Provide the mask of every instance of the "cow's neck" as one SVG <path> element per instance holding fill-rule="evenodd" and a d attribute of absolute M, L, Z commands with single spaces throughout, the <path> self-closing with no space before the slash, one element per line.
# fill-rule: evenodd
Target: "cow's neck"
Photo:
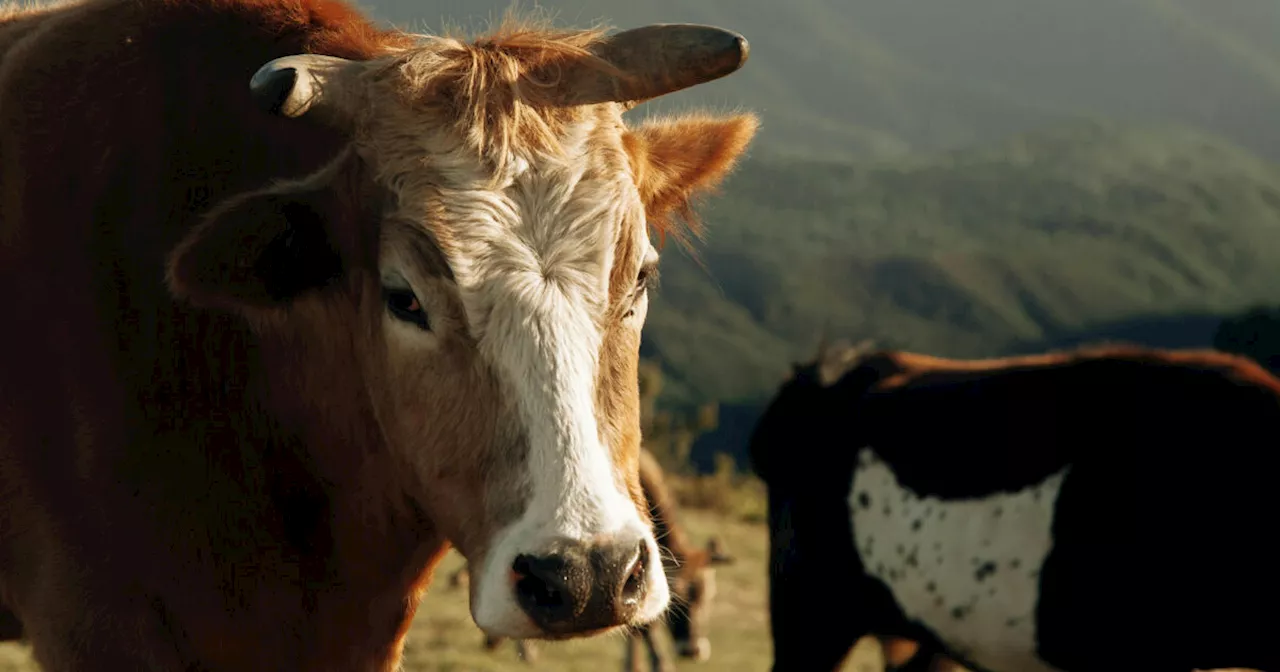
<path fill-rule="evenodd" d="M 251 568 L 233 599 L 219 610 L 225 614 L 224 627 L 210 631 L 242 644 L 243 651 L 232 650 L 216 639 L 192 643 L 216 661 L 222 648 L 231 667 L 251 659 L 256 666 L 269 663 L 258 651 L 278 651 L 279 664 L 290 669 L 396 670 L 404 638 L 435 565 L 449 546 L 418 505 L 407 498 L 403 476 L 384 443 L 369 402 L 359 386 L 305 378 L 356 364 L 331 362 L 294 348 L 288 357 L 273 357 L 276 351 L 269 342 L 256 349 L 265 366 L 277 374 L 270 381 L 303 381 L 303 389 L 326 389 L 324 409 L 298 397 L 293 388 L 271 388 L 268 381 L 245 381 L 245 395 L 221 400 L 235 404 L 220 414 L 238 418 L 261 433 L 249 439 L 235 429 L 224 435 L 227 441 L 238 441 L 246 471 L 264 487 L 235 488 L 251 499 L 221 511 L 267 529 L 223 532 L 227 537 L 209 542 L 213 548 L 242 548 L 230 555 L 210 559 L 216 576 L 236 576 Z M 281 603 L 297 613 L 269 614 L 261 611 L 259 604 L 277 608 Z M 281 620 L 303 624 L 297 633 L 278 633 Z M 211 478 L 225 480 L 232 475 L 225 469 Z"/>
<path fill-rule="evenodd" d="M 405 637 L 411 625 L 421 597 L 431 582 L 435 567 L 449 546 L 424 519 L 414 517 L 393 521 L 394 529 L 384 529 L 361 520 L 359 511 L 338 515 L 334 523 L 335 547 L 335 577 L 340 583 L 330 586 L 334 591 L 317 594 L 317 605 L 323 614 L 314 644 L 316 669 L 333 665 L 333 661 L 348 659 L 341 669 L 397 669 Z M 371 648 L 364 651 L 350 649 L 355 642 L 371 642 Z"/>
<path fill-rule="evenodd" d="M 317 553 L 317 557 L 328 557 L 329 566 L 315 573 L 320 585 L 314 596 L 320 617 L 315 645 L 317 665 L 333 665 L 335 661 L 347 659 L 343 669 L 369 669 L 369 661 L 397 661 L 420 597 L 430 582 L 432 570 L 448 546 L 420 506 L 405 495 L 404 469 L 400 469 L 386 446 L 369 400 L 357 385 L 345 386 L 345 395 L 319 414 L 308 408 L 302 412 L 311 422 L 297 426 L 314 474 L 327 485 L 327 519 L 315 528 L 315 543 L 330 545 L 327 553 Z M 368 651 L 351 650 L 353 643 L 368 641 L 376 648 Z M 274 415 L 287 417 L 287 410 L 276 407 Z M 301 512 L 303 526 L 307 512 Z"/>

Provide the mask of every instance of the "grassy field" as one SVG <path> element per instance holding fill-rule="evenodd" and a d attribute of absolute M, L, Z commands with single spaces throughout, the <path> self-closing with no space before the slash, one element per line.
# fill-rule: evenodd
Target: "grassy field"
<path fill-rule="evenodd" d="M 767 530 L 764 525 L 761 493 L 758 482 L 727 484 L 725 474 L 696 480 L 672 480 L 671 487 L 686 505 L 679 518 L 689 530 L 694 543 L 702 544 L 709 534 L 718 534 L 737 561 L 718 570 L 716 599 L 710 636 L 713 644 L 712 659 L 702 664 L 679 661 L 679 670 L 768 672 L 772 659 L 767 610 Z M 436 581 L 422 604 L 405 648 L 404 665 L 405 672 L 502 672 L 539 669 L 560 672 L 605 672 L 622 669 L 624 641 L 618 634 L 568 642 L 538 642 L 538 660 L 530 665 L 519 660 L 513 642 L 492 653 L 482 649 L 483 635 L 470 618 L 465 590 L 449 587 L 448 579 L 465 561 L 455 552 L 450 552 L 438 571 Z M 38 669 L 23 644 L 0 644 L 0 672 L 33 672 Z M 880 672 L 879 649 L 869 641 L 844 670 L 848 672 Z M 660 644 L 671 649 L 664 630 Z"/>

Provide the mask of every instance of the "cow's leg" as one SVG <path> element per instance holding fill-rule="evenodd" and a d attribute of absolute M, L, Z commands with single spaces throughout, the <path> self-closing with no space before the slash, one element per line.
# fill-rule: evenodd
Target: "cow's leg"
<path fill-rule="evenodd" d="M 523 639 L 517 639 L 516 644 L 518 657 L 524 662 L 529 663 L 535 662 L 537 658 L 537 648 L 531 640 Z"/>
<path fill-rule="evenodd" d="M 930 672 L 969 672 L 967 668 L 959 663 L 943 655 L 939 654 L 933 656 L 933 663 Z"/>
<path fill-rule="evenodd" d="M 485 635 L 483 646 L 487 651 L 493 651 L 502 645 L 502 643 L 506 641 L 506 637 L 498 636 Z"/>
<path fill-rule="evenodd" d="M 937 672 L 948 668 L 936 668 L 934 665 L 934 655 L 926 651 L 920 651 L 899 665 L 893 666 L 886 664 L 886 671 L 899 672 Z"/>
<path fill-rule="evenodd" d="M 22 622 L 13 612 L 0 605 L 0 642 L 7 641 L 14 641 L 22 639 L 24 635 Z"/>
<path fill-rule="evenodd" d="M 644 672 L 644 668 L 643 642 L 640 633 L 634 630 L 626 634 L 624 662 L 623 667 L 623 672 Z"/>
<path fill-rule="evenodd" d="M 896 672 L 957 672 L 958 668 L 948 667 L 943 656 L 932 646 L 901 637 L 886 637 L 880 639 L 884 657 L 886 670 Z"/>
<path fill-rule="evenodd" d="M 655 672 L 675 672 L 675 667 L 674 662 L 660 651 L 653 636 L 653 628 L 647 627 L 643 630 L 642 635 L 649 657 L 651 669 Z"/>
<path fill-rule="evenodd" d="M 893 670 L 902 669 L 912 661 L 919 657 L 921 647 L 918 643 L 912 640 L 900 637 L 880 637 L 880 643 L 885 663 L 886 669 Z"/>

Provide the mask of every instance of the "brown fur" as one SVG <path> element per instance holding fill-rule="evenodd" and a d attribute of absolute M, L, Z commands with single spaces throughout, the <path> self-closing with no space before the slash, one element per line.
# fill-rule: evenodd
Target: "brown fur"
<path fill-rule="evenodd" d="M 671 234 L 687 245 L 687 234 L 700 235 L 701 227 L 692 208 L 694 195 L 716 186 L 724 172 L 730 170 L 758 129 L 758 121 L 752 116 L 737 116 L 726 119 L 700 115 L 691 115 L 684 118 L 652 122 L 625 138 L 641 194 L 647 205 L 647 217 L 657 225 L 659 236 Z M 705 134 L 718 138 L 719 142 L 709 143 L 699 141 Z M 682 228 L 675 225 L 677 217 L 682 219 L 688 227 Z"/>
<path fill-rule="evenodd" d="M 269 57 L 309 49 L 366 59 L 400 38 L 376 30 L 344 5 L 332 2 L 171 2 L 143 4 L 98 2 L 76 4 L 39 16 L 39 25 L 5 44 L 0 70 L 0 223 L 0 276 L 8 287 L 25 286 L 0 348 L 1 450 L 0 599 L 18 612 L 44 669 L 182 669 L 196 659 L 207 669 L 390 669 L 398 658 L 403 634 L 445 542 L 415 506 L 398 500 L 379 526 L 367 525 L 373 493 L 399 481 L 392 464 L 377 457 L 379 443 L 361 403 L 335 393 L 322 423 L 295 393 L 301 386 L 321 384 L 334 391 L 360 390 L 341 350 L 307 351 L 285 334 L 256 343 L 247 328 L 227 316 L 183 310 L 163 295 L 161 259 L 203 208 L 245 188 L 315 169 L 338 150 L 340 138 L 323 129 L 271 119 L 248 107 L 244 78 Z M 197 79 L 179 96 L 163 78 L 207 74 L 196 67 L 200 53 L 233 56 L 244 75 L 231 80 Z M 267 366 L 282 374 L 265 381 L 255 374 Z M 271 447 L 261 453 L 237 435 Z"/>
<path fill-rule="evenodd" d="M 885 389 L 927 384 L 932 381 L 968 379 L 990 371 L 1068 366 L 1089 360 L 1112 359 L 1186 366 L 1207 370 L 1230 372 L 1234 378 L 1278 390 L 1275 378 L 1256 362 L 1244 356 L 1211 349 L 1159 350 L 1126 344 L 1085 345 L 1078 348 L 1017 356 L 969 360 L 950 359 L 923 354 L 898 351 L 883 351 L 863 358 L 859 364 L 873 366 L 884 376 L 877 387 Z"/>
<path fill-rule="evenodd" d="M 492 466 L 508 456 L 449 448 L 496 442 L 492 385 L 465 339 L 446 344 L 448 377 L 462 386 L 421 393 L 415 403 L 453 421 L 428 424 L 367 390 L 409 384 L 374 364 L 385 350 L 373 341 L 378 230 L 361 225 L 382 197 L 350 158 L 335 160 L 347 139 L 311 121 L 275 118 L 256 109 L 246 92 L 249 75 L 271 58 L 308 51 L 358 60 L 397 54 L 423 59 L 415 37 L 377 28 L 346 4 L 333 0 L 89 0 L 52 9 L 8 10 L 0 18 L 0 286 L 11 287 L 0 349 L 0 601 L 18 615 L 44 669 L 395 670 L 409 623 L 448 539 L 467 551 L 502 514 L 485 510 Z M 576 57 L 598 33 L 549 33 L 509 26 L 487 40 L 451 43 L 436 56 L 455 67 L 424 91 L 443 96 L 489 160 L 500 161 L 514 145 L 552 137 L 557 113 L 522 108 L 510 82 L 511 68 L 543 64 L 546 58 Z M 270 232 L 272 212 L 260 210 L 264 195 L 288 193 L 324 211 L 345 264 L 343 277 L 283 308 L 242 282 L 238 268 L 218 264 L 262 244 L 227 215 L 262 216 L 242 223 Z M 649 223 L 660 228 L 693 192 L 664 186 L 663 180 L 710 187 L 725 175 L 755 128 L 754 117 L 691 120 L 665 131 L 646 126 L 625 137 L 641 187 Z M 604 338 L 599 398 L 601 427 L 639 507 L 638 335 L 614 328 Z M 421 484 L 387 445 L 412 431 L 440 450 L 431 456 L 436 480 Z M 614 301 L 626 296 L 635 269 L 614 268 Z M 682 162 L 677 153 L 701 149 L 713 160 Z M 270 184 L 311 174 L 329 162 L 330 170 L 304 183 Z M 165 260 L 174 249 L 169 286 L 164 285 Z M 401 424 L 379 423 L 389 407 Z M 676 166 L 657 175 L 649 165 Z"/>

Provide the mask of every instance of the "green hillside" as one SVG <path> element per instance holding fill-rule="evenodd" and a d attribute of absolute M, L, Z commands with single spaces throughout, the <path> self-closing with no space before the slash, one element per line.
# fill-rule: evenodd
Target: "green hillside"
<path fill-rule="evenodd" d="M 1270 0 L 967 0 L 958 3 L 929 0 L 578 0 L 521 0 L 520 7 L 548 9 L 562 25 L 584 25 L 601 20 L 623 28 L 651 22 L 696 22 L 722 25 L 742 32 L 752 42 L 751 62 L 740 74 L 644 105 L 636 114 L 703 104 L 719 107 L 745 106 L 760 111 L 764 120 L 760 149 L 809 157 L 894 157 L 910 151 L 932 151 L 991 141 L 1081 115 L 1183 123 L 1219 133 L 1263 155 L 1280 158 L 1280 2 Z M 366 0 L 373 15 L 418 31 L 438 31 L 448 23 L 479 30 L 511 4 L 511 0 Z"/>
<path fill-rule="evenodd" d="M 645 355 L 660 360 L 668 374 L 667 401 L 750 399 L 774 390 L 788 360 L 810 354 L 816 333 L 828 322 L 833 332 L 945 355 L 982 356 L 1128 317 L 1231 311 L 1278 296 L 1280 284 L 1280 168 L 1220 139 L 1182 128 L 1081 122 L 1017 136 L 1001 144 L 908 161 L 863 165 L 811 161 L 749 160 L 708 208 L 709 237 L 698 249 L 701 266 L 672 245 L 665 259 L 661 286 L 646 331 Z"/>

